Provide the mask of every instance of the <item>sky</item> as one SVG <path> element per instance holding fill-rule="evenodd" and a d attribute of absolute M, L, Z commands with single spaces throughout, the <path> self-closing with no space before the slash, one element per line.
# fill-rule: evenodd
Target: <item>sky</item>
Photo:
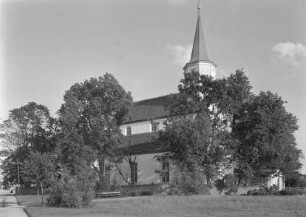
<path fill-rule="evenodd" d="M 183 75 L 182 67 L 190 58 L 197 17 L 197 0 L 29 0 L 1 0 L 0 8 L 0 119 L 5 120 L 9 111 L 33 101 L 48 107 L 54 117 L 63 102 L 63 95 L 74 83 L 102 75 L 107 72 L 111 73 L 126 90 L 130 91 L 135 101 L 177 92 L 177 87 Z M 261 91 L 272 91 L 287 101 L 286 108 L 299 119 L 299 128 L 296 135 L 298 147 L 306 154 L 306 0 L 202 0 L 201 14 L 205 37 L 210 56 L 218 66 L 217 77 L 226 76 L 238 69 L 243 68 L 250 80 L 255 94 Z M 306 161 L 303 160 L 304 166 L 302 172 L 306 174 Z"/>

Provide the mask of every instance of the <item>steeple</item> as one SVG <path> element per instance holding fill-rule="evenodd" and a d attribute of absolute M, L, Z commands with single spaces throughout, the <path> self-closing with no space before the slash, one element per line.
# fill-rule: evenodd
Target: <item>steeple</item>
<path fill-rule="evenodd" d="M 203 60 L 204 61 L 209 60 L 209 58 L 206 45 L 202 26 L 200 14 L 198 17 L 194 39 L 192 52 L 190 62 L 199 61 Z"/>
<path fill-rule="evenodd" d="M 215 77 L 216 69 L 217 65 L 212 61 L 210 60 L 205 40 L 204 33 L 201 20 L 201 11 L 200 0 L 198 0 L 198 16 L 196 28 L 193 45 L 191 57 L 190 61 L 185 65 L 184 70 L 186 72 L 197 71 L 201 74 L 211 75 L 209 76 Z"/>

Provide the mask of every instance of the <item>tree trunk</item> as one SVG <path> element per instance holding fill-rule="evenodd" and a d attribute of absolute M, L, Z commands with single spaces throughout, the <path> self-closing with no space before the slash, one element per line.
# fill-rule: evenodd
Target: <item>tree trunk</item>
<path fill-rule="evenodd" d="M 42 202 L 42 206 L 44 203 L 44 194 L 42 181 L 41 183 L 40 181 L 41 189 Z"/>
<path fill-rule="evenodd" d="M 103 191 L 107 191 L 109 187 L 108 184 L 107 179 L 106 181 L 105 170 L 105 157 L 100 157 L 98 162 L 99 166 L 98 176 L 99 176 L 98 190 Z"/>

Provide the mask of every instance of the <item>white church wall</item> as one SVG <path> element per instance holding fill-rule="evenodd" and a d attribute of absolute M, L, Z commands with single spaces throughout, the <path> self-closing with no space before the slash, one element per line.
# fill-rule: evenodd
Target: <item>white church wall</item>
<path fill-rule="evenodd" d="M 147 121 L 138 122 L 134 123 L 124 124 L 120 126 L 121 132 L 125 135 L 127 135 L 127 127 L 131 127 L 131 131 L 132 135 L 136 134 L 152 132 L 152 121 L 149 120 Z M 158 129 L 156 130 L 162 130 L 164 129 L 164 125 L 163 122 L 167 119 L 165 118 L 161 118 L 163 119 L 159 119 L 153 120 L 154 123 L 158 123 Z"/>
<path fill-rule="evenodd" d="M 209 62 L 205 62 L 201 61 L 201 62 L 190 63 L 186 69 L 188 73 L 189 72 L 196 71 L 200 73 L 200 74 L 212 76 L 214 79 L 216 76 L 216 68 L 213 64 Z"/>
<path fill-rule="evenodd" d="M 162 169 L 161 168 L 161 163 L 156 160 L 155 157 L 161 154 L 144 154 L 142 155 L 138 155 L 136 156 L 137 168 L 137 184 L 140 185 L 156 183 L 160 183 L 161 182 L 161 178 L 159 174 L 155 172 Z M 123 178 L 119 173 L 115 167 L 112 167 L 110 177 L 110 183 L 113 184 L 114 182 L 120 185 L 127 185 Z M 119 165 L 119 168 L 123 174 L 130 183 L 131 180 L 131 173 L 129 165 L 127 161 L 124 161 L 123 163 Z"/>

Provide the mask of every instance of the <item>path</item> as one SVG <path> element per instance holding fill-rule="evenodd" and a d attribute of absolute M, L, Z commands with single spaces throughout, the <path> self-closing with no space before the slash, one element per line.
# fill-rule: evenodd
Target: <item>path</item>
<path fill-rule="evenodd" d="M 2 190 L 0 192 L 0 216 L 7 217 L 28 217 L 24 210 L 23 211 L 23 206 L 18 205 L 17 200 L 15 196 L 11 194 L 7 194 L 9 193 Z"/>

